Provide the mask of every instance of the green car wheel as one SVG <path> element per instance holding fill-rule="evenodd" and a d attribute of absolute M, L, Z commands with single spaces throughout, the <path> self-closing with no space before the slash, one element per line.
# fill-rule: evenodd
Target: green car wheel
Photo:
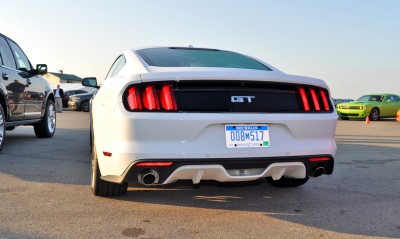
<path fill-rule="evenodd" d="M 370 120 L 374 121 L 378 121 L 380 117 L 379 110 L 378 108 L 373 108 L 371 111 L 369 116 Z"/>

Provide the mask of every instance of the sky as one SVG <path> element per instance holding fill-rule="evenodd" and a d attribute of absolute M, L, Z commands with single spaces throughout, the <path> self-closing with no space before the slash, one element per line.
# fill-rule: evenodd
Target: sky
<path fill-rule="evenodd" d="M 400 0 L 258 0 L 203 0 L 199 1 L 181 0 L 115 0 L 111 1 L 99 0 L 0 0 L 1 11 L 0 32 L 15 40 L 25 52 L 33 65 L 43 63 L 47 64 L 50 72 L 62 72 L 83 77 L 95 76 L 102 82 L 116 57 L 125 50 L 149 46 L 189 46 L 215 48 L 234 51 L 261 59 L 288 74 L 308 76 L 322 79 L 329 85 L 333 98 L 348 98 L 355 99 L 364 94 L 379 93 L 400 93 Z"/>

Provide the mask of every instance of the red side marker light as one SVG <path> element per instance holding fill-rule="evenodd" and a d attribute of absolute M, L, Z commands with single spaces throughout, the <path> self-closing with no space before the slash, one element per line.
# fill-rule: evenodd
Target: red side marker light
<path fill-rule="evenodd" d="M 331 159 L 328 157 L 315 157 L 313 158 L 312 158 L 307 159 L 311 162 L 317 162 L 324 161 L 328 161 Z"/>
<path fill-rule="evenodd" d="M 107 152 L 103 151 L 103 155 L 109 157 L 113 156 L 112 155 L 112 153 L 111 152 Z"/>

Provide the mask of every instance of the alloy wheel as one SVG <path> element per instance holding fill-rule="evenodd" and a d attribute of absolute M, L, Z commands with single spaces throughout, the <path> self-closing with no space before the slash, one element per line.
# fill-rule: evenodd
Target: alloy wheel
<path fill-rule="evenodd" d="M 53 104 L 49 105 L 47 117 L 49 118 L 47 120 L 49 132 L 53 133 L 55 131 L 56 125 L 56 112 L 55 108 Z"/>

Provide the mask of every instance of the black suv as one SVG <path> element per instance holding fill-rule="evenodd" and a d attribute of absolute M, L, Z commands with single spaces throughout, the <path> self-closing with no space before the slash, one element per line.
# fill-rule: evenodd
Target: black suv
<path fill-rule="evenodd" d="M 49 138 L 54 135 L 56 127 L 56 115 L 53 91 L 46 79 L 40 76 L 47 73 L 47 65 L 43 64 L 38 64 L 35 70 L 26 56 L 19 46 L 11 39 L 0 33 L 0 129 L 0 151 L 2 150 L 5 138 L 5 131 L 14 129 L 16 126 L 27 125 L 33 125 L 36 136 L 40 138 Z"/>

